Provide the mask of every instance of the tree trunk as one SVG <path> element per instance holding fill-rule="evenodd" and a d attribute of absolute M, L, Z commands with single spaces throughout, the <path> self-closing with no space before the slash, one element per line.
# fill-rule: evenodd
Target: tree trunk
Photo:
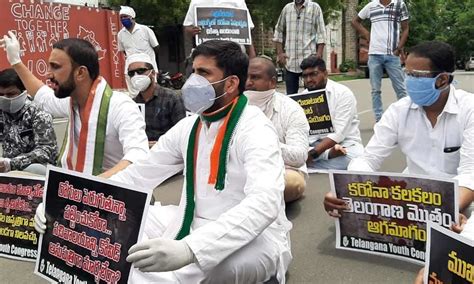
<path fill-rule="evenodd" d="M 354 62 L 358 62 L 358 36 L 355 30 L 351 24 L 352 19 L 358 14 L 357 8 L 358 4 L 358 0 L 345 0 L 345 7 L 343 11 L 342 25 L 343 31 L 343 60 L 353 60 Z"/>

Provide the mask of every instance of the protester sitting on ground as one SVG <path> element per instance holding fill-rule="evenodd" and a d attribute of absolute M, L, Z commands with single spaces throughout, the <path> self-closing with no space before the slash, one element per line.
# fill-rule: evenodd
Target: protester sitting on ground
<path fill-rule="evenodd" d="M 259 107 L 272 122 L 276 129 L 279 138 L 282 155 L 285 166 L 285 187 L 284 196 L 285 202 L 293 201 L 298 199 L 302 196 L 306 186 L 307 170 L 305 165 L 307 157 L 309 125 L 304 112 L 300 105 L 292 99 L 287 96 L 276 91 L 277 75 L 275 66 L 271 60 L 262 57 L 258 57 L 250 60 L 245 94 L 249 100 L 249 104 Z"/>
<path fill-rule="evenodd" d="M 212 40 L 199 45 L 193 52 L 193 73 L 182 88 L 184 103 L 188 109 L 197 114 L 183 119 L 160 138 L 148 157 L 135 163 L 112 177 L 112 179 L 146 189 L 153 189 L 170 175 L 185 169 L 185 179 L 179 207 L 155 205 L 149 208 L 144 230 L 144 238 L 130 249 L 127 261 L 132 262 L 134 269 L 130 283 L 262 283 L 273 277 L 280 283 L 285 283 L 285 273 L 292 258 L 288 235 L 291 224 L 286 217 L 283 197 L 284 187 L 284 166 L 278 141 L 278 136 L 272 124 L 257 107 L 247 105 L 247 99 L 243 94 L 247 75 L 248 59 L 238 44 L 229 41 Z M 37 210 L 35 226 L 41 233 L 46 229 L 44 212 Z"/>
<path fill-rule="evenodd" d="M 50 83 L 47 87 L 42 81 L 35 77 L 20 59 L 20 45 L 14 33 L 10 31 L 0 42 L 0 47 L 6 48 L 7 58 L 25 86 L 29 94 L 34 97 L 34 101 L 55 117 L 69 117 L 69 123 L 64 142 L 60 152 L 59 166 L 80 172 L 108 177 L 125 168 L 132 163 L 147 156 L 149 151 L 145 129 L 145 122 L 135 102 L 125 94 L 112 91 L 103 77 L 99 76 L 99 64 L 98 55 L 92 44 L 85 40 L 73 38 L 61 40 L 55 43 L 49 58 L 49 68 L 47 76 Z"/>
<path fill-rule="evenodd" d="M 320 170 L 336 169 L 337 170 L 346 170 L 350 161 L 363 153 L 363 147 L 359 129 L 359 122 L 357 112 L 357 102 L 352 92 L 348 87 L 328 79 L 328 73 L 326 67 L 325 61 L 315 56 L 311 56 L 304 59 L 301 64 L 302 76 L 304 80 L 305 92 L 325 89 L 329 111 L 334 132 L 325 134 L 309 136 L 309 145 L 313 148 L 309 151 L 307 164 L 308 168 Z"/>
<path fill-rule="evenodd" d="M 454 50 L 449 44 L 437 41 L 431 41 L 422 43 L 412 48 L 406 60 L 406 84 L 408 96 L 392 104 L 383 115 L 380 121 L 374 127 L 374 134 L 365 148 L 364 154 L 350 163 L 349 170 L 364 171 L 377 171 L 386 157 L 398 146 L 406 157 L 407 167 L 405 173 L 458 179 L 459 189 L 459 207 L 462 212 L 473 202 L 474 195 L 474 95 L 465 91 L 456 89 L 452 84 L 455 67 L 455 59 Z M 328 193 L 325 198 L 324 205 L 329 215 L 337 217 L 341 215 L 338 211 L 346 208 L 344 201 Z"/>
<path fill-rule="evenodd" d="M 148 139 L 150 148 L 155 144 L 158 139 L 180 120 L 186 116 L 186 112 L 183 103 L 182 99 L 178 92 L 158 85 L 156 79 L 156 74 L 151 63 L 152 61 L 148 55 L 143 53 L 137 53 L 127 57 L 126 63 L 129 76 L 131 80 L 131 84 L 134 89 L 139 91 L 138 95 L 133 99 L 137 103 L 144 104 L 145 112 L 146 132 Z"/>
<path fill-rule="evenodd" d="M 3 153 L 0 159 L 0 172 L 4 173 L 15 170 L 29 172 L 42 175 L 46 174 L 46 164 L 54 164 L 57 157 L 57 147 L 56 136 L 53 128 L 51 115 L 42 110 L 28 99 L 28 95 L 22 82 L 14 70 L 10 68 L 0 71 L 0 131 Z"/>

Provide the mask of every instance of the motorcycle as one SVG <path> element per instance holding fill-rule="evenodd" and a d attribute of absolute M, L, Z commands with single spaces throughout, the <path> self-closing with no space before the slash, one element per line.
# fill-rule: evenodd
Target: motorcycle
<path fill-rule="evenodd" d="M 158 84 L 163 87 L 168 88 L 172 88 L 177 90 L 181 89 L 185 82 L 185 80 L 184 75 L 180 72 L 178 72 L 172 75 L 171 76 L 169 72 L 165 72 L 161 70 L 160 69 L 159 74 L 157 80 Z"/>

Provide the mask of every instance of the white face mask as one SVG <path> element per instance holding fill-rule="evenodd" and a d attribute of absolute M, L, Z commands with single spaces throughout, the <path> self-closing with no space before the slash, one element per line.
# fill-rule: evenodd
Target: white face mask
<path fill-rule="evenodd" d="M 25 103 L 27 96 L 27 92 L 25 91 L 19 95 L 15 97 L 11 98 L 7 98 L 3 96 L 0 96 L 0 110 L 10 113 L 15 113 L 19 111 L 25 104 Z"/>
<path fill-rule="evenodd" d="M 140 92 L 144 91 L 150 86 L 151 82 L 151 80 L 149 76 L 145 75 L 136 75 L 131 78 L 131 84 L 134 89 Z"/>
<path fill-rule="evenodd" d="M 275 89 L 269 89 L 271 90 L 262 91 L 258 91 L 248 90 L 244 92 L 244 95 L 248 98 L 249 102 L 250 105 L 254 105 L 258 107 L 263 111 L 263 109 L 273 96 L 274 92 L 275 94 Z"/>
<path fill-rule="evenodd" d="M 203 76 L 193 73 L 188 79 L 183 86 L 181 90 L 182 94 L 183 101 L 186 108 L 192 113 L 201 114 L 208 109 L 213 106 L 214 102 L 219 98 L 225 95 L 226 92 L 216 97 L 215 91 L 212 85 L 218 83 L 222 82 L 228 79 L 228 77 L 218 81 L 211 83 L 205 78 Z"/>

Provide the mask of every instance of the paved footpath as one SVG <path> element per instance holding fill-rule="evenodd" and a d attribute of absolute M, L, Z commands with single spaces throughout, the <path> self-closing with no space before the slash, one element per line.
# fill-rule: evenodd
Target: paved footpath
<path fill-rule="evenodd" d="M 329 189 L 329 181 L 326 174 L 314 174 L 309 177 L 308 186 L 304 198 L 287 206 L 287 215 L 294 225 L 291 232 L 292 250 L 294 258 L 287 276 L 288 283 L 320 283 L 324 284 L 335 283 L 412 283 L 415 275 L 420 266 L 405 262 L 377 256 L 353 252 L 335 250 L 335 228 L 333 219 L 327 216 L 322 205 L 323 196 Z M 358 102 L 359 117 L 361 121 L 361 131 L 364 144 L 366 144 L 372 134 L 374 119 L 371 110 L 370 90 L 369 81 L 365 79 L 342 82 L 352 89 Z M 47 283 L 32 273 L 35 264 L 0 258 L 0 283 Z M 178 202 L 183 179 L 179 176 L 172 179 L 155 190 L 155 197 L 164 204 L 174 204 Z M 397 150 L 383 164 L 382 171 L 401 171 L 406 165 L 401 151 Z M 458 83 L 457 87 L 474 93 L 474 72 L 457 74 L 456 79 Z M 388 79 L 384 79 L 382 87 L 384 106 L 386 107 L 396 99 Z"/>

